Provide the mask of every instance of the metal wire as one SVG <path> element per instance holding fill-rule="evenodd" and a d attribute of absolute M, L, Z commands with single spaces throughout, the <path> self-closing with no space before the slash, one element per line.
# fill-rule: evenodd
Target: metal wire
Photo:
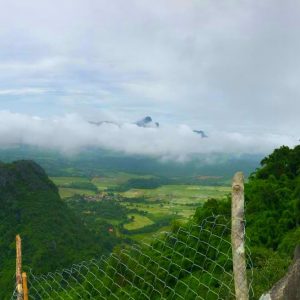
<path fill-rule="evenodd" d="M 190 222 L 171 232 L 162 232 L 139 244 L 124 248 L 108 256 L 81 262 L 73 265 L 69 268 L 41 275 L 37 275 L 31 270 L 28 275 L 29 291 L 29 299 L 39 300 L 62 299 L 137 299 L 141 300 L 148 299 L 181 299 L 185 300 L 200 299 L 208 300 L 223 299 L 235 299 L 232 266 L 232 252 L 230 238 L 230 221 L 223 216 L 213 216 L 204 220 L 201 225 Z M 253 268 L 249 250 L 246 246 L 248 269 L 251 276 Z M 251 284 L 252 276 L 248 288 L 252 292 Z M 11 299 L 16 299 L 15 294 Z"/>

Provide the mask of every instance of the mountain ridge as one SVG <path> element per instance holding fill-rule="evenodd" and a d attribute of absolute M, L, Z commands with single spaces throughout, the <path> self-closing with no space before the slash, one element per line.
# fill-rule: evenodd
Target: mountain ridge
<path fill-rule="evenodd" d="M 112 249 L 104 249 L 100 242 L 104 237 L 95 237 L 81 220 L 60 198 L 57 188 L 40 166 L 32 161 L 22 160 L 7 164 L 0 163 L 0 244 L 0 263 L 1 267 L 0 278 L 0 299 L 10 299 L 8 292 L 13 290 L 13 281 L 15 258 L 14 241 L 17 234 L 21 236 L 23 243 L 23 261 L 24 271 L 29 265 L 37 273 L 45 273 L 85 259 L 99 256 L 107 253 Z"/>
<path fill-rule="evenodd" d="M 156 121 L 155 123 L 150 115 L 145 117 L 130 124 L 133 124 L 139 127 L 144 128 L 160 128 L 160 123 Z M 92 125 L 98 126 L 98 127 L 103 125 L 104 124 L 109 124 L 114 125 L 119 127 L 123 124 L 119 122 L 117 122 L 104 120 L 102 121 L 90 121 L 88 122 Z M 202 138 L 207 138 L 208 136 L 203 130 L 193 129 L 193 132 L 197 134 Z"/>

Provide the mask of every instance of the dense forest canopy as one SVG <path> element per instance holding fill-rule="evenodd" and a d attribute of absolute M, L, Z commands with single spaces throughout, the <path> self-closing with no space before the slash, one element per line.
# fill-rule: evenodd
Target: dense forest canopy
<path fill-rule="evenodd" d="M 93 234 L 70 208 L 60 199 L 57 188 L 48 177 L 42 168 L 32 161 L 19 161 L 11 164 L 0 164 L 0 260 L 0 299 L 4 299 L 4 295 L 7 291 L 12 292 L 14 283 L 13 278 L 15 267 L 15 256 L 14 243 L 16 234 L 20 234 L 23 242 L 23 257 L 24 269 L 30 267 L 39 273 L 43 273 L 68 266 L 72 263 L 110 252 L 116 242 L 107 232 L 98 232 L 97 236 Z"/>
<path fill-rule="evenodd" d="M 283 146 L 272 153 L 261 161 L 261 167 L 251 174 L 248 182 L 245 186 L 246 214 L 246 231 L 256 272 L 254 272 L 254 285 L 258 292 L 266 291 L 272 284 L 282 276 L 292 257 L 295 248 L 300 242 L 300 145 L 293 149 Z M 211 199 L 205 203 L 203 207 L 197 209 L 195 219 L 199 222 L 212 214 L 218 214 L 230 216 L 231 201 L 229 197 L 227 201 L 219 201 Z"/>

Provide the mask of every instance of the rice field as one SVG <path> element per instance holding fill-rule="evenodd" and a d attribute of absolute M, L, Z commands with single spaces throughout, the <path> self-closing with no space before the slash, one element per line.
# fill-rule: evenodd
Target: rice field
<path fill-rule="evenodd" d="M 59 186 L 66 185 L 74 183 L 85 183 L 91 181 L 88 178 L 84 177 L 50 177 L 50 178 L 54 183 L 55 185 Z"/>
<path fill-rule="evenodd" d="M 67 198 L 71 197 L 75 195 L 90 196 L 97 194 L 93 191 L 84 189 L 66 188 L 63 188 L 59 187 L 59 193 L 61 198 Z"/>
<path fill-rule="evenodd" d="M 114 193 L 121 196 L 119 201 L 119 197 L 112 197 L 113 201 L 118 201 L 129 210 L 134 210 L 133 214 L 128 214 L 127 218 L 133 220 L 123 225 L 125 229 L 130 231 L 143 228 L 170 217 L 179 220 L 187 220 L 194 215 L 196 209 L 204 203 L 210 198 L 221 199 L 230 193 L 231 188 L 228 186 L 211 186 L 175 184 L 171 185 L 164 185 L 157 188 L 149 189 L 131 189 L 125 192 Z M 79 184 L 91 183 L 96 186 L 99 192 L 105 191 L 107 189 L 126 183 L 129 179 L 136 178 L 151 178 L 151 175 L 143 175 L 118 172 L 118 173 L 107 174 L 105 177 L 95 177 L 91 179 L 83 177 L 52 177 L 53 182 L 58 186 L 60 195 L 63 199 L 77 195 L 83 195 L 88 196 L 95 195 L 96 191 L 83 188 L 76 188 L 67 186 L 75 183 L 80 186 Z M 157 228 L 155 232 L 141 234 L 131 235 L 132 238 L 139 240 L 156 232 Z M 117 226 L 119 223 L 115 220 L 109 220 L 109 223 Z M 161 226 L 158 231 L 163 229 Z"/>
<path fill-rule="evenodd" d="M 124 228 L 128 230 L 133 230 L 145 227 L 146 226 L 154 224 L 154 222 L 150 219 L 148 217 L 137 214 L 129 214 L 128 217 L 129 219 L 132 218 L 132 220 L 131 222 L 124 225 Z"/>
<path fill-rule="evenodd" d="M 132 189 L 121 194 L 125 197 L 130 198 L 135 198 L 144 197 L 148 199 L 155 200 L 172 200 L 172 202 L 185 203 L 197 202 L 205 200 L 209 198 L 221 198 L 225 195 L 230 192 L 230 187 L 224 186 L 211 186 L 189 185 L 165 185 L 155 189 Z"/>
<path fill-rule="evenodd" d="M 145 175 L 135 174 L 122 172 L 118 172 L 116 173 L 108 174 L 105 176 L 101 176 L 95 177 L 90 181 L 101 191 L 102 191 L 109 188 L 113 188 L 125 183 L 129 180 L 132 179 L 148 179 L 154 177 L 151 175 Z"/>

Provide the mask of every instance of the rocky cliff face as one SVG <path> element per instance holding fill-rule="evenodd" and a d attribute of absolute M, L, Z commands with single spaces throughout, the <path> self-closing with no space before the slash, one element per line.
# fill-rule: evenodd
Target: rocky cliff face
<path fill-rule="evenodd" d="M 294 260 L 287 273 L 281 280 L 277 282 L 267 294 L 261 296 L 260 300 L 300 300 L 300 245 L 298 245 L 295 250 L 294 256 Z"/>

